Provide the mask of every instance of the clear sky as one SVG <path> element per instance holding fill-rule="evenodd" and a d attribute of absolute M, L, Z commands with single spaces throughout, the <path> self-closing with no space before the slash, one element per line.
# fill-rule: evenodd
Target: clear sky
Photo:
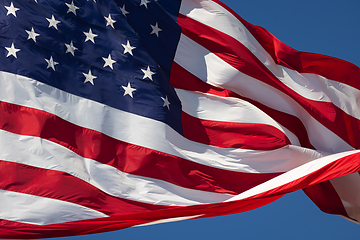
<path fill-rule="evenodd" d="M 338 216 L 334 216 L 323 213 L 309 200 L 303 192 L 299 191 L 288 195 L 277 201 L 268 205 L 252 211 L 228 216 L 161 224 L 152 226 L 132 228 L 106 233 L 78 237 L 60 238 L 64 240 L 131 239 L 136 240 L 140 239 L 153 240 L 169 239 L 174 240 L 180 239 L 192 240 L 242 239 L 246 240 L 269 239 L 289 239 L 293 240 L 302 239 L 310 240 L 317 239 L 333 240 L 338 239 L 360 239 L 360 226 Z M 262 26 L 288 45 L 298 50 L 324 54 L 343 59 L 360 66 L 360 0 L 304 0 L 300 1 L 286 0 L 253 0 L 249 1 L 233 0 L 223 0 L 223 2 L 232 8 L 243 18 L 253 24 Z"/>

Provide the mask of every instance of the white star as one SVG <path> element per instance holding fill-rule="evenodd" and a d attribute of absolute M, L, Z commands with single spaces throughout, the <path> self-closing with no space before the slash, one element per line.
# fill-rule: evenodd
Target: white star
<path fill-rule="evenodd" d="M 90 27 L 88 34 L 87 32 L 83 32 L 86 36 L 85 42 L 89 40 L 93 42 L 95 45 L 94 37 L 96 37 L 99 35 L 93 34 L 93 33 Z"/>
<path fill-rule="evenodd" d="M 124 16 L 127 16 L 125 15 L 130 13 L 126 11 L 125 8 L 125 3 L 122 8 L 120 8 L 121 11 Z"/>
<path fill-rule="evenodd" d="M 150 3 L 150 1 L 146 0 L 141 0 L 140 6 L 144 5 L 147 9 L 147 3 Z"/>
<path fill-rule="evenodd" d="M 75 50 L 79 50 L 73 45 L 73 43 L 71 40 L 70 44 L 66 44 L 65 42 L 66 49 L 67 47 L 66 53 L 70 52 L 74 57 Z"/>
<path fill-rule="evenodd" d="M 133 97 L 133 92 L 137 90 L 136 89 L 131 87 L 130 83 L 130 81 L 126 87 L 124 86 L 121 87 L 125 90 L 123 97 L 124 96 L 129 95 L 132 99 Z"/>
<path fill-rule="evenodd" d="M 41 35 L 37 33 L 36 33 L 33 28 L 33 26 L 31 30 L 32 31 L 24 30 L 28 33 L 28 37 L 27 40 L 32 39 L 33 39 L 34 42 L 36 42 L 36 37 L 39 36 Z"/>
<path fill-rule="evenodd" d="M 8 10 L 7 15 L 12 14 L 16 17 L 17 17 L 16 15 L 16 11 L 20 10 L 20 8 L 15 8 L 13 4 L 13 2 L 11 2 L 10 6 L 3 6 Z"/>
<path fill-rule="evenodd" d="M 68 9 L 67 13 L 72 12 L 75 16 L 76 14 L 76 10 L 80 9 L 78 8 L 80 7 L 75 6 L 73 1 L 72 0 L 71 4 L 65 3 L 69 9 Z"/>
<path fill-rule="evenodd" d="M 104 15 L 104 17 L 106 20 L 107 21 L 106 26 L 110 26 L 109 25 L 113 28 L 114 28 L 114 25 L 113 24 L 117 21 L 112 19 L 110 13 L 108 17 L 105 17 Z"/>
<path fill-rule="evenodd" d="M 157 37 L 159 37 L 159 32 L 163 30 L 158 27 L 158 23 L 156 22 L 155 26 L 154 26 L 150 24 L 150 25 L 152 28 L 153 29 L 151 33 L 149 34 L 156 34 Z"/>
<path fill-rule="evenodd" d="M 136 48 L 137 47 L 132 47 L 129 42 L 128 40 L 126 45 L 124 44 L 121 45 L 124 47 L 124 54 L 129 53 L 133 56 L 132 50 Z"/>
<path fill-rule="evenodd" d="M 96 3 L 96 0 L 94 0 L 92 1 Z M 90 0 L 86 0 L 88 1 Z"/>
<path fill-rule="evenodd" d="M 105 62 L 104 67 L 103 65 L 104 69 L 107 65 L 108 66 L 112 69 L 113 69 L 113 66 L 112 66 L 115 62 L 116 64 L 116 61 L 112 59 L 111 60 L 111 55 L 109 54 L 108 58 L 103 57 L 103 59 Z"/>
<path fill-rule="evenodd" d="M 94 85 L 94 84 L 93 80 L 98 77 L 92 75 L 91 70 L 89 70 L 89 72 L 87 74 L 85 73 L 82 74 L 84 75 L 86 79 L 85 79 L 84 83 L 89 82 L 93 85 Z"/>
<path fill-rule="evenodd" d="M 170 101 L 169 103 L 168 98 L 166 95 L 166 98 L 161 97 L 161 98 L 164 102 L 163 107 L 167 106 L 165 107 L 169 108 L 167 109 L 170 110 Z"/>
<path fill-rule="evenodd" d="M 57 25 L 58 24 L 62 22 L 57 20 L 53 17 L 55 16 L 53 14 L 51 19 L 45 18 L 48 20 L 49 24 L 48 28 L 53 27 L 58 30 Z"/>
<path fill-rule="evenodd" d="M 48 63 L 47 69 L 51 67 L 55 72 L 55 65 L 60 64 L 56 62 L 54 62 L 54 61 L 52 57 L 52 55 L 49 60 L 47 59 L 44 60 Z"/>
<path fill-rule="evenodd" d="M 154 75 L 155 73 L 151 71 L 149 65 L 146 70 L 142 69 L 141 70 L 144 74 L 143 79 L 148 78 L 152 81 L 153 81 L 152 77 L 153 73 Z"/>
<path fill-rule="evenodd" d="M 5 48 L 8 52 L 7 56 L 5 57 L 8 57 L 12 55 L 13 56 L 16 58 L 17 58 L 16 53 L 20 51 L 20 49 L 16 49 L 14 46 L 14 43 L 12 43 L 11 47 L 5 47 Z"/>

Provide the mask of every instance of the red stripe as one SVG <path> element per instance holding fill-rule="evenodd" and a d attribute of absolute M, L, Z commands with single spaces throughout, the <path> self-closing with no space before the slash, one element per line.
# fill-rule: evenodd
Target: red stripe
<path fill-rule="evenodd" d="M 42 226 L 16 222 L 0 219 L 0 238 L 13 239 L 29 239 L 50 238 L 54 238 L 71 236 L 84 235 L 104 232 L 118 230 L 149 222 L 149 220 L 145 218 L 132 219 L 124 218 L 123 220 L 118 217 L 110 217 L 108 218 L 102 218 L 94 220 L 72 222 L 57 224 L 48 225 Z"/>
<path fill-rule="evenodd" d="M 34 109 L 8 103 L 0 102 L 0 128 L 17 134 L 34 136 L 49 140 L 65 147 L 75 152 L 82 157 L 93 159 L 104 164 L 107 164 L 127 173 L 147 177 L 163 180 L 180 186 L 193 189 L 219 193 L 238 194 L 262 182 L 277 176 L 280 173 L 268 173 L 260 174 L 236 172 L 214 168 L 196 163 L 160 152 L 117 140 L 99 132 L 77 126 L 49 113 Z"/>
<path fill-rule="evenodd" d="M 73 176 L 67 173 L 34 167 L 22 164 L 0 160 L 0 189 L 21 193 L 29 194 L 42 197 L 50 198 L 77 204 L 99 211 L 107 215 L 112 216 L 124 214 L 136 213 L 168 208 L 167 206 L 163 206 L 143 203 L 119 198 L 110 195 L 89 184 L 84 181 Z"/>
<path fill-rule="evenodd" d="M 205 144 L 221 147 L 238 148 L 258 150 L 269 150 L 278 149 L 291 143 L 283 133 L 273 126 L 262 124 L 240 123 L 227 122 L 204 120 L 199 119 L 189 115 L 183 111 L 182 117 L 183 129 L 183 133 L 185 137 L 191 140 Z"/>
<path fill-rule="evenodd" d="M 360 170 L 360 153 L 356 153 L 339 159 L 325 166 L 318 170 L 293 181 L 246 199 L 237 201 L 211 204 L 206 204 L 183 207 L 174 207 L 170 209 L 161 210 L 157 210 L 150 212 L 137 214 L 133 214 L 111 217 L 107 218 L 95 219 L 44 226 L 38 226 L 8 221 L 4 220 L 0 220 L 0 237 L 5 238 L 28 238 L 55 237 L 96 233 L 121 229 L 148 222 L 164 219 L 177 217 L 201 215 L 201 218 L 206 217 L 217 216 L 243 212 L 254 209 L 269 203 L 283 196 L 284 194 L 317 184 L 334 178 L 343 176 Z"/>
<path fill-rule="evenodd" d="M 350 145 L 356 148 L 360 148 L 360 139 L 353 137 L 360 135 L 359 120 L 347 114 L 333 104 L 328 102 L 321 102 L 307 99 L 301 96 L 291 89 L 286 86 L 271 73 L 247 48 L 235 39 L 217 30 L 205 25 L 185 16 L 179 15 L 178 22 L 183 29 L 184 34 L 196 42 L 203 46 L 240 71 L 261 81 L 281 91 L 291 97 L 297 102 L 314 118 L 341 138 Z"/>
<path fill-rule="evenodd" d="M 253 200 L 245 200 L 236 202 L 213 204 L 207 204 L 184 207 L 174 207 L 170 209 L 162 210 L 157 210 L 145 213 L 138 213 L 111 217 L 56 224 L 41 226 L 4 220 L 0 219 L 0 238 L 15 238 L 28 239 L 43 238 L 60 237 L 80 235 L 99 233 L 104 232 L 118 230 L 163 219 L 169 219 L 167 218 L 194 216 L 199 215 L 197 218 L 220 216 L 252 210 L 272 202 L 280 198 L 283 195 L 277 195 Z"/>
<path fill-rule="evenodd" d="M 282 89 L 282 83 L 272 74 L 270 70 L 265 67 L 259 59 L 248 49 L 238 41 L 224 33 L 208 26 L 193 19 L 180 14 L 178 18 L 178 23 L 182 28 L 182 33 L 211 52 L 213 53 L 233 67 L 243 73 L 256 79 L 258 79 L 278 89 Z"/>
<path fill-rule="evenodd" d="M 198 91 L 211 94 L 218 96 L 225 97 L 232 97 L 240 99 L 247 101 L 260 109 L 267 114 L 277 122 L 289 130 L 296 135 L 300 142 L 301 146 L 308 148 L 314 149 L 309 140 L 306 129 L 301 121 L 296 117 L 270 108 L 251 99 L 245 98 L 229 90 L 215 87 L 204 82 L 199 79 L 174 62 L 172 67 L 170 81 L 172 86 L 176 88 L 192 91 Z M 183 119 L 184 129 L 185 133 L 191 131 L 186 129 L 190 124 L 187 124 Z"/>
<path fill-rule="evenodd" d="M 324 209 L 327 213 L 340 214 L 348 218 L 350 218 L 346 212 L 341 202 L 338 198 L 336 193 L 334 193 L 332 188 L 326 182 L 329 180 L 350 174 L 356 172 L 360 171 L 360 153 L 356 153 L 345 157 L 340 158 L 333 162 L 325 166 L 314 172 L 308 174 L 291 182 L 278 187 L 271 190 L 263 192 L 255 196 L 251 197 L 251 199 L 261 198 L 265 198 L 274 194 L 284 194 L 302 189 L 307 189 L 306 192 L 315 202 L 320 208 L 322 210 Z M 324 198 L 329 197 L 329 200 Z M 324 187 L 327 189 L 320 189 Z M 325 202 L 321 201 L 325 200 Z M 352 220 L 356 221 L 355 219 Z"/>
<path fill-rule="evenodd" d="M 360 68 L 349 62 L 323 55 L 296 51 L 283 43 L 265 29 L 261 27 L 255 26 L 245 21 L 236 13 L 218 0 L 213 0 L 225 8 L 241 21 L 243 24 L 263 47 L 270 55 L 277 64 L 284 66 L 302 73 L 313 73 L 329 79 L 344 83 L 355 88 L 360 89 L 360 83 L 359 79 L 360 73 Z M 338 195 L 330 182 L 327 181 L 304 189 L 304 191 L 321 210 L 328 213 L 339 214 L 348 217 L 348 216 Z M 352 125 L 355 129 L 359 129 L 359 124 L 349 124 L 346 133 L 350 134 L 351 138 L 355 138 L 350 127 Z M 344 118 L 347 123 L 348 118 L 344 117 Z M 352 122 L 351 118 L 348 122 Z"/>
<path fill-rule="evenodd" d="M 335 214 L 344 216 L 348 217 L 347 213 L 343 205 L 341 200 L 336 191 L 330 182 L 331 181 L 327 181 L 320 183 L 303 189 L 303 190 L 310 199 L 318 206 L 320 210 L 326 213 Z"/>
<path fill-rule="evenodd" d="M 261 45 L 269 54 L 277 64 L 284 66 L 302 73 L 312 73 L 320 75 L 328 79 L 344 83 L 360 90 L 360 83 L 359 79 L 360 73 L 360 68 L 352 63 L 339 59 L 324 55 L 312 53 L 302 52 L 293 49 L 282 42 L 262 27 L 256 26 L 249 23 L 243 19 L 235 12 L 227 6 L 218 0 L 213 0 L 235 16 L 249 31 Z"/>

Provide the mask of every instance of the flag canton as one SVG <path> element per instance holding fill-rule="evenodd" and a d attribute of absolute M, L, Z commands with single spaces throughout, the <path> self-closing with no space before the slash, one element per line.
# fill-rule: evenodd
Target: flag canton
<path fill-rule="evenodd" d="M 169 0 L 161 4 L 160 0 L 118 0 L 114 1 L 104 0 L 67 0 L 63 1 L 47 0 L 16 0 L 10 1 L 4 0 L 0 7 L 0 70 L 26 76 L 70 93 L 108 105 L 115 108 L 164 122 L 181 133 L 181 104 L 169 82 L 170 70 L 180 35 L 181 29 L 176 22 L 176 15 L 181 1 Z"/>

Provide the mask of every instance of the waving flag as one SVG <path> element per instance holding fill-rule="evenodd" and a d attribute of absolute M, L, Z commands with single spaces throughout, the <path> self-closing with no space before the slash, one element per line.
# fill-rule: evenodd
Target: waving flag
<path fill-rule="evenodd" d="M 0 142 L 0 237 L 5 238 L 36 238 L 86 234 L 170 221 L 216 216 L 247 211 L 274 201 L 289 192 L 301 189 L 325 212 L 341 215 L 354 221 L 360 221 L 360 210 L 356 200 L 359 193 L 360 168 L 359 109 L 358 101 L 360 69 L 351 63 L 325 56 L 295 51 L 281 42 L 268 32 L 245 21 L 218 0 L 125 0 L 99 1 L 16 0 L 1 1 L 0 22 Z"/>

